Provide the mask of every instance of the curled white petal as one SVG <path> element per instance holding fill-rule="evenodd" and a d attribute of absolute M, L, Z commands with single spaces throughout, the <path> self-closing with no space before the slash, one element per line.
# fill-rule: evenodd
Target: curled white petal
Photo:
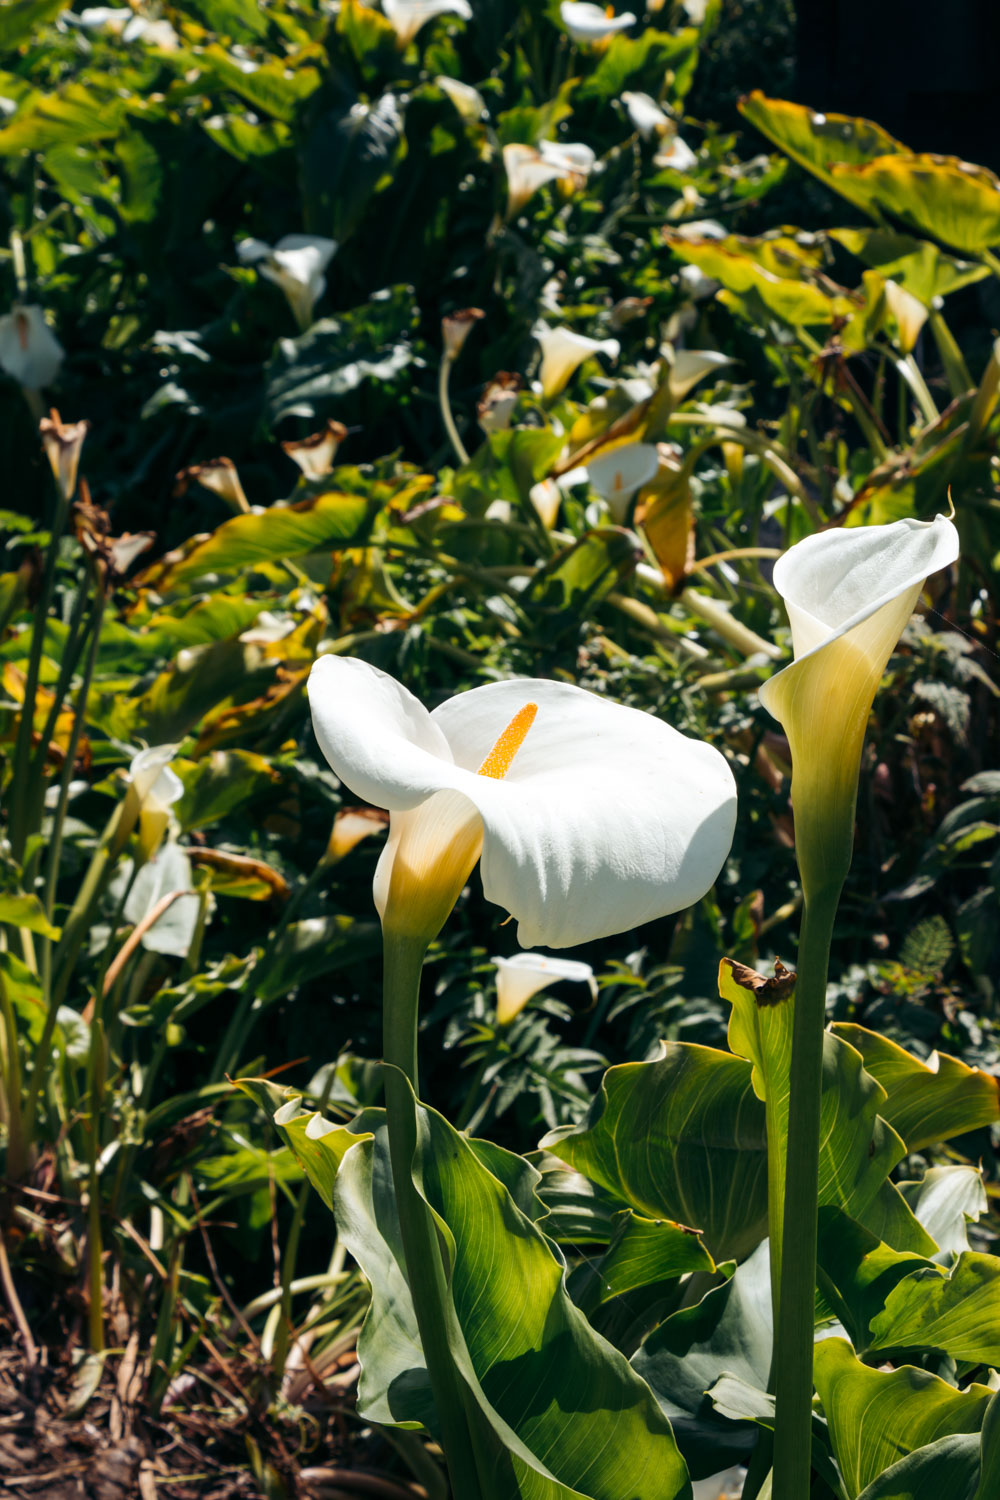
<path fill-rule="evenodd" d="M 468 0 L 383 0 L 383 11 L 397 33 L 400 45 L 406 46 L 427 22 L 442 14 L 453 14 L 467 20 L 472 17 L 472 10 Z"/>
<path fill-rule="evenodd" d="M 678 400 L 682 399 L 705 377 L 717 371 L 731 362 L 730 358 L 717 351 L 681 350 L 675 354 L 668 376 L 671 393 Z"/>
<path fill-rule="evenodd" d="M 58 374 L 64 359 L 64 349 L 46 322 L 42 308 L 33 304 L 15 306 L 10 313 L 0 318 L 0 367 L 27 389 L 37 390 L 52 383 Z"/>
<path fill-rule="evenodd" d="M 649 714 L 608 701 L 567 684 L 541 680 L 515 680 L 485 685 L 446 701 L 430 714 L 399 684 L 365 662 L 326 655 L 315 664 L 308 686 L 316 737 L 331 767 L 353 793 L 390 811 L 390 846 L 404 839 L 441 850 L 451 835 L 471 847 L 469 816 L 477 813 L 482 833 L 481 875 L 485 897 L 517 918 L 519 943 L 561 948 L 619 932 L 690 905 L 710 889 L 728 852 L 735 823 L 736 789 L 726 760 L 712 747 L 686 737 Z M 532 703 L 538 710 L 503 778 L 476 774 L 506 729 Z M 437 827 L 416 839 L 412 817 L 425 802 Z M 381 892 L 387 890 L 390 868 L 381 871 Z"/>
<path fill-rule="evenodd" d="M 655 444 L 629 443 L 600 454 L 589 461 L 586 467 L 590 485 L 608 504 L 616 520 L 624 521 L 629 502 L 636 493 L 656 476 L 659 466 L 659 456 Z"/>
<path fill-rule="evenodd" d="M 593 995 L 597 993 L 591 965 L 583 962 L 556 958 L 533 952 L 521 952 L 509 958 L 495 957 L 491 960 L 496 967 L 497 1019 L 500 1025 L 510 1024 L 533 996 L 561 980 L 587 983 Z"/>
<path fill-rule="evenodd" d="M 602 353 L 613 359 L 617 357 L 621 346 L 616 339 L 594 340 L 563 326 L 554 328 L 540 320 L 533 329 L 533 335 L 541 346 L 542 360 L 539 376 L 544 397 L 549 398 L 560 393 L 581 363 L 590 356 Z"/>
<path fill-rule="evenodd" d="M 325 271 L 338 247 L 337 242 L 323 235 L 291 234 L 283 237 L 273 247 L 258 239 L 247 239 L 238 244 L 237 251 L 244 264 L 258 265 L 262 275 L 279 285 L 286 297 L 300 327 L 304 330 L 311 325 L 314 307 L 326 286 Z"/>
<path fill-rule="evenodd" d="M 617 33 L 626 29 L 635 23 L 636 17 L 630 12 L 610 16 L 603 7 L 585 0 L 564 0 L 560 7 L 560 14 L 565 27 L 572 40 L 582 45 L 590 45 L 605 42 Z"/>

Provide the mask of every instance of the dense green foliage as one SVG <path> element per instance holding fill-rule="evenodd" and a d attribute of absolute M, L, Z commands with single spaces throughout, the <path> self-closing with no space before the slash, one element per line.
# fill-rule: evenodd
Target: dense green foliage
<path fill-rule="evenodd" d="M 0 733 L 7 825 L 0 902 L 7 1197 L 27 1302 L 93 1279 L 103 1244 L 148 1344 L 154 1408 L 221 1306 L 196 1227 L 214 1213 L 222 1275 L 243 1304 L 263 1290 L 274 1206 L 289 1237 L 282 1297 L 252 1311 L 278 1389 L 293 1322 L 314 1319 L 329 1344 L 358 1324 L 367 1296 L 357 1274 L 292 1290 L 293 1278 L 328 1266 L 326 1219 L 299 1235 L 309 1187 L 369 1204 L 379 1131 L 323 1136 L 349 1177 L 303 1146 L 274 1086 L 235 1093 L 226 1078 L 273 1072 L 342 1121 L 381 1102 L 377 924 L 370 897 L 382 821 L 361 822 L 311 737 L 303 687 L 318 653 L 360 654 L 433 704 L 471 685 L 515 674 L 561 678 L 654 713 L 723 749 L 737 777 L 741 810 L 734 849 L 716 889 L 692 910 L 585 949 L 599 981 L 593 1005 L 568 986 L 499 1024 L 490 956 L 517 946 L 474 881 L 431 955 L 424 983 L 422 1098 L 461 1129 L 489 1139 L 428 1188 L 445 1223 L 516 1202 L 525 1286 L 551 1278 L 539 1202 L 576 1269 L 554 1302 L 567 1341 L 603 1334 L 601 1376 L 631 1414 L 636 1474 L 666 1411 L 694 1476 L 746 1452 L 768 1374 L 717 1358 L 739 1341 L 767 1218 L 763 1107 L 716 975 L 723 955 L 757 967 L 794 959 L 799 904 L 785 740 L 755 695 L 790 640 L 769 570 L 779 551 L 820 527 L 930 517 L 953 501 L 963 549 L 958 568 L 933 580 L 891 663 L 868 730 L 852 868 L 834 942 L 829 1070 L 849 1082 L 865 1131 L 828 1147 L 857 1174 L 822 1197 L 820 1312 L 837 1318 L 869 1365 L 909 1350 L 948 1415 L 922 1435 L 898 1406 L 899 1448 L 978 1442 L 988 1395 L 966 1378 L 1000 1364 L 991 1221 L 972 1162 L 995 1183 L 996 1080 L 953 1063 L 923 1068 L 935 1048 L 995 1076 L 1000 807 L 996 654 L 1000 357 L 985 328 L 1000 264 L 1000 184 L 985 170 L 911 152 L 878 128 L 753 94 L 741 108 L 752 130 L 706 117 L 731 63 L 716 6 L 663 5 L 599 48 L 570 41 L 556 0 L 478 0 L 472 20 L 444 13 L 402 46 L 389 18 L 357 0 L 190 0 L 163 8 L 166 33 L 72 13 L 57 0 L 20 0 L 0 14 L 0 305 L 24 346 L 18 307 L 41 307 L 66 356 L 43 381 L 0 353 L 0 460 L 6 479 L 0 571 Z M 631 1076 L 703 1097 L 685 1042 L 729 1102 L 742 1099 L 739 1181 L 724 1202 L 699 1202 L 697 1263 L 645 1223 L 676 1218 L 706 1166 L 682 1139 L 669 1172 L 638 1186 L 646 1143 L 626 1102 L 610 1181 L 599 1141 Z M 171 746 L 182 791 L 157 857 L 144 864 L 125 777 L 142 746 Z M 94 505 L 61 506 L 36 430 L 47 404 L 91 425 L 80 459 Z M 829 1493 L 875 1500 L 887 1456 L 817 1422 Z M 321 288 L 284 295 L 268 248 L 294 233 L 337 242 Z M 583 360 L 559 389 L 541 390 L 538 320 L 621 347 Z M 602 494 L 599 454 L 637 443 L 660 445 L 635 500 Z M 514 204 L 515 156 L 544 142 L 590 148 Z M 817 1389 L 846 1388 L 845 1412 L 882 1376 L 830 1343 Z M 976 1343 L 952 1336 L 947 1314 L 965 1279 L 991 1282 Z M 788 228 L 768 208 L 790 188 L 832 217 Z M 61 1238 L 16 1183 L 67 1199 L 71 1233 Z M 691 1312 L 678 1277 L 741 1261 Z M 441 380 L 443 317 L 481 310 Z M 342 424 L 326 463 L 284 451 L 329 423 Z M 507 1151 L 533 1152 L 548 1129 L 540 1200 Z M 990 1426 L 970 1459 L 970 1499 L 998 1459 Z M 589 1242 L 618 1294 L 601 1301 L 576 1250 Z M 663 115 L 647 135 L 625 94 L 648 93 Z M 109 551 L 111 534 L 154 532 L 143 555 Z M 517 373 L 508 407 L 488 407 L 500 371 Z M 149 1245 L 168 1273 L 144 1304 Z M 923 1337 L 929 1280 L 944 1333 Z M 494 1411 L 489 1371 L 476 1366 L 483 1409 Z M 428 1111 L 426 1131 L 442 1141 L 454 1127 Z M 504 1411 L 530 1448 L 531 1421 Z"/>

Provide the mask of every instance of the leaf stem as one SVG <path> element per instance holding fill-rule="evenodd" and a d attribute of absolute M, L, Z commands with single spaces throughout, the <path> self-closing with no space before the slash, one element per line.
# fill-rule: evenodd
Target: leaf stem
<path fill-rule="evenodd" d="M 773 1492 L 784 1500 L 808 1500 L 810 1488 L 819 1142 L 826 989 L 831 939 L 840 890 L 839 885 L 806 897 L 799 950 L 793 1028 L 780 1280 L 777 1303 L 774 1368 L 776 1404 Z"/>
<path fill-rule="evenodd" d="M 454 1495 L 460 1500 L 478 1500 L 482 1493 L 466 1410 L 467 1394 L 449 1348 L 446 1318 L 447 1285 L 439 1241 L 431 1213 L 414 1184 L 413 1167 L 417 1143 L 417 1116 L 414 1096 L 417 1088 L 417 1011 L 420 976 L 427 945 L 421 939 L 385 933 L 384 949 L 383 1051 L 385 1063 L 385 1098 L 393 1182 L 410 1289 L 438 1417 Z"/>

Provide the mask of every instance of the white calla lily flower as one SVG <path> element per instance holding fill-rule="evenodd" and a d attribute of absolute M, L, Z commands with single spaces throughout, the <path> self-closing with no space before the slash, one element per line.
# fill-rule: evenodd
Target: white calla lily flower
<path fill-rule="evenodd" d="M 466 123 L 473 124 L 482 120 L 486 112 L 486 105 L 482 95 L 472 86 L 446 75 L 440 75 L 434 78 L 435 85 L 442 90 L 453 104 L 460 116 Z"/>
<path fill-rule="evenodd" d="M 697 155 L 692 149 L 677 133 L 664 140 L 653 159 L 653 164 L 662 169 L 668 168 L 680 172 L 690 172 L 697 164 Z"/>
<path fill-rule="evenodd" d="M 903 520 L 886 525 L 831 530 L 808 537 L 791 548 L 774 566 L 774 583 L 788 611 L 795 661 L 760 687 L 761 703 L 782 725 L 789 740 L 793 766 L 792 794 L 799 865 L 805 896 L 839 888 L 851 860 L 854 811 L 861 754 L 869 713 L 888 660 L 917 602 L 926 577 L 955 561 L 959 551 L 958 533 L 950 520 L 940 515 L 930 522 Z"/>
<path fill-rule="evenodd" d="M 161 843 L 169 825 L 171 806 L 183 796 L 185 786 L 169 764 L 177 749 L 177 745 L 169 744 L 149 748 L 138 753 L 130 762 L 128 787 L 124 812 L 124 824 L 130 829 L 138 820 L 140 856 L 144 861 L 150 859 Z"/>
<path fill-rule="evenodd" d="M 64 349 L 46 322 L 42 307 L 33 305 L 14 305 L 9 314 L 0 317 L 0 366 L 28 390 L 38 390 L 52 383 L 56 378 L 64 359 Z"/>
<path fill-rule="evenodd" d="M 670 118 L 648 93 L 627 91 L 621 95 L 621 101 L 626 109 L 633 128 L 646 139 L 663 136 L 672 129 L 672 123 Z"/>
<path fill-rule="evenodd" d="M 656 445 L 644 443 L 628 443 L 601 454 L 589 460 L 588 464 L 569 471 L 562 479 L 567 488 L 585 478 L 589 484 L 607 503 L 616 521 L 624 523 L 629 503 L 638 491 L 656 477 L 660 461 Z"/>
<path fill-rule="evenodd" d="M 543 140 L 539 142 L 538 150 L 544 162 L 557 169 L 559 177 L 572 180 L 576 186 L 582 186 L 595 167 L 597 159 L 594 150 L 585 144 L 576 142 L 556 142 Z"/>
<path fill-rule="evenodd" d="M 539 188 L 550 182 L 559 181 L 571 192 L 584 186 L 597 160 L 592 149 L 581 143 L 557 143 L 543 140 L 537 147 L 522 143 L 509 143 L 503 147 L 502 155 L 508 188 L 506 219 L 515 217 Z"/>
<path fill-rule="evenodd" d="M 929 309 L 916 297 L 902 286 L 890 279 L 884 283 L 884 292 L 886 304 L 898 328 L 900 346 L 908 354 L 913 351 L 922 328 L 929 315 Z"/>
<path fill-rule="evenodd" d="M 600 352 L 612 359 L 618 358 L 620 343 L 616 339 L 594 340 L 563 326 L 554 328 L 539 319 L 532 331 L 542 350 L 542 361 L 539 375 L 543 397 L 548 399 L 557 395 L 564 389 L 572 375 L 584 360 Z"/>
<path fill-rule="evenodd" d="M 680 401 L 704 378 L 732 362 L 730 358 L 718 351 L 680 350 L 675 353 L 668 377 L 670 390 L 675 399 Z"/>
<path fill-rule="evenodd" d="M 741 1500 L 747 1471 L 743 1466 L 734 1466 L 712 1476 L 692 1483 L 692 1500 Z"/>
<path fill-rule="evenodd" d="M 552 530 L 555 525 L 562 498 L 562 491 L 557 481 L 550 477 L 534 484 L 529 491 L 529 498 L 543 524 L 547 530 Z"/>
<path fill-rule="evenodd" d="M 616 16 L 597 4 L 579 0 L 564 0 L 560 7 L 560 15 L 567 32 L 573 41 L 581 45 L 599 45 L 607 42 L 612 37 L 635 23 L 636 17 L 629 11 Z"/>
<path fill-rule="evenodd" d="M 562 980 L 586 983 L 595 999 L 598 991 L 591 966 L 584 962 L 556 958 L 533 952 L 521 952 L 509 958 L 493 957 L 491 961 L 496 967 L 497 1009 L 497 1020 L 500 1025 L 510 1024 L 536 994 Z"/>
<path fill-rule="evenodd" d="M 472 18 L 472 9 L 467 0 L 383 0 L 383 12 L 395 30 L 401 47 L 407 46 L 426 23 L 442 14 L 452 14 L 467 20 Z"/>
<path fill-rule="evenodd" d="M 725 758 L 711 746 L 686 737 L 653 716 L 556 681 L 519 679 L 488 684 L 451 698 L 430 713 L 400 683 L 362 660 L 329 655 L 318 659 L 307 684 L 315 733 L 328 763 L 353 794 L 390 812 L 390 835 L 375 876 L 374 895 L 387 938 L 424 944 L 439 931 L 480 855 L 484 895 L 517 918 L 520 945 L 562 948 L 615 933 L 689 906 L 711 888 L 728 852 L 735 824 L 736 788 Z"/>
<path fill-rule="evenodd" d="M 242 263 L 257 266 L 261 274 L 278 285 L 284 293 L 300 328 L 304 331 L 312 325 L 314 307 L 326 287 L 325 271 L 338 247 L 337 242 L 326 237 L 306 234 L 291 234 L 285 236 L 273 247 L 257 239 L 244 240 L 236 247 Z"/>

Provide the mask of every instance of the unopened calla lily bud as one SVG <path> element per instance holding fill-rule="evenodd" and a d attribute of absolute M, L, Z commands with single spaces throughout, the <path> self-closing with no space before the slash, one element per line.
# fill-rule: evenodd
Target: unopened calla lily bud
<path fill-rule="evenodd" d="M 323 478 L 332 468 L 340 445 L 348 434 L 348 430 L 341 422 L 330 419 L 320 431 L 299 440 L 282 441 L 281 448 L 297 465 L 307 478 Z"/>
<path fill-rule="evenodd" d="M 250 506 L 242 487 L 235 464 L 228 457 L 221 457 L 182 469 L 176 476 L 173 493 L 176 498 L 183 495 L 191 483 L 197 483 L 219 496 L 236 512 L 249 512 Z"/>
<path fill-rule="evenodd" d="M 787 551 L 774 566 L 774 585 L 785 602 L 792 631 L 794 661 L 760 688 L 761 703 L 783 726 L 792 754 L 792 797 L 799 868 L 806 898 L 839 890 L 851 860 L 856 795 L 863 743 L 869 714 L 886 665 L 917 602 L 927 576 L 954 562 L 959 552 L 958 532 L 950 520 L 940 515 L 930 522 L 906 519 L 886 525 L 835 529 L 810 536 Z"/>
<path fill-rule="evenodd" d="M 90 424 L 86 420 L 73 423 L 63 423 L 57 410 L 51 409 L 49 417 L 41 419 L 39 429 L 45 450 L 55 479 L 64 497 L 69 500 L 75 491 L 80 453 Z"/>
<path fill-rule="evenodd" d="M 529 499 L 547 530 L 551 530 L 555 525 L 563 493 L 555 479 L 548 478 L 534 484 L 529 491 Z"/>
<path fill-rule="evenodd" d="M 172 805 L 183 796 L 184 786 L 169 764 L 177 748 L 175 744 L 147 748 L 134 757 L 129 767 L 129 782 L 123 814 L 122 834 L 126 835 L 138 823 L 140 859 L 146 862 L 155 854 L 168 828 Z"/>
<path fill-rule="evenodd" d="M 450 360 L 455 360 L 461 351 L 474 324 L 485 317 L 484 311 L 477 308 L 467 308 L 449 314 L 442 318 L 442 334 L 445 356 Z"/>
<path fill-rule="evenodd" d="M 583 962 L 556 958 L 533 952 L 520 952 L 509 958 L 495 957 L 490 961 L 496 966 L 497 1020 L 500 1025 L 509 1025 L 536 994 L 562 980 L 588 984 L 592 997 L 596 998 L 597 988 L 591 966 Z"/>
<path fill-rule="evenodd" d="M 899 284 L 890 279 L 884 283 L 884 293 L 886 305 L 896 323 L 898 330 L 900 347 L 907 353 L 912 353 L 922 328 L 929 315 L 929 309 L 921 301 Z"/>

